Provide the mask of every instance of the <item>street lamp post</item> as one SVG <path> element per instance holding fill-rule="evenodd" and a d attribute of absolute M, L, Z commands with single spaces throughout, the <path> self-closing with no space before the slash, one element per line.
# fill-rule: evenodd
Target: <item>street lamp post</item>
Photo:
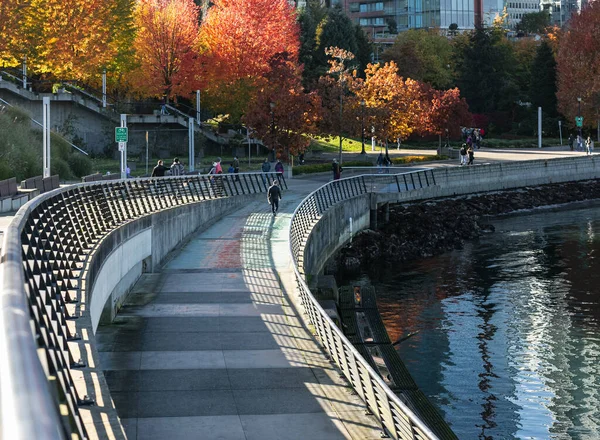
<path fill-rule="evenodd" d="M 274 110 L 276 105 L 274 102 L 270 102 L 271 120 L 271 146 L 272 156 L 271 156 L 274 160 L 275 156 L 275 135 L 274 114 Z"/>
<path fill-rule="evenodd" d="M 340 167 L 342 164 L 342 135 L 343 115 L 343 98 L 344 84 L 342 76 L 341 78 L 342 72 L 340 72 L 340 101 L 339 124 L 339 157 L 338 162 Z"/>
<path fill-rule="evenodd" d="M 364 123 L 364 112 L 365 104 L 366 104 L 364 100 L 360 100 L 361 112 L 361 133 L 362 149 L 361 154 L 364 155 L 366 154 L 365 148 Z"/>
<path fill-rule="evenodd" d="M 578 104 L 578 118 L 582 117 L 581 116 L 581 102 L 582 98 L 580 97 L 577 98 Z M 578 129 L 579 135 L 579 142 L 582 142 L 583 138 L 582 137 L 582 124 L 581 122 L 577 125 L 579 125 Z"/>

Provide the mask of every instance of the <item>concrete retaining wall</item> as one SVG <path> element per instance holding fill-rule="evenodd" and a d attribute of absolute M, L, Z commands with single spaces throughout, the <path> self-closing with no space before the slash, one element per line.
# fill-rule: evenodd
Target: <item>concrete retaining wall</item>
<path fill-rule="evenodd" d="M 335 252 L 349 240 L 353 234 L 369 227 L 370 217 L 370 206 L 371 194 L 365 194 L 335 205 L 325 213 L 314 227 L 309 236 L 304 251 L 304 269 L 307 274 L 317 274 L 322 271 L 324 265 Z M 352 231 L 350 224 L 352 218 Z"/>
<path fill-rule="evenodd" d="M 189 205 L 171 208 L 130 222 L 108 234 L 100 243 L 92 255 L 84 279 L 86 286 L 91 286 L 86 295 L 92 326 L 94 334 L 100 322 L 110 322 L 115 316 L 130 290 L 142 273 L 157 269 L 168 254 L 172 251 L 194 231 L 206 227 L 229 212 L 253 200 L 258 195 L 243 195 L 234 197 L 205 201 Z"/>
<path fill-rule="evenodd" d="M 600 178 L 600 156 L 580 156 L 556 159 L 512 162 L 485 165 L 439 168 L 433 170 L 436 185 L 410 191 L 373 194 L 374 204 L 370 205 L 368 195 L 347 200 L 336 205 L 324 213 L 309 235 L 304 253 L 303 266 L 306 274 L 318 274 L 323 268 L 327 260 L 350 239 L 349 226 L 349 217 L 354 218 L 353 233 L 369 227 L 369 210 L 377 204 L 407 202 L 472 194 L 571 181 L 587 180 Z"/>

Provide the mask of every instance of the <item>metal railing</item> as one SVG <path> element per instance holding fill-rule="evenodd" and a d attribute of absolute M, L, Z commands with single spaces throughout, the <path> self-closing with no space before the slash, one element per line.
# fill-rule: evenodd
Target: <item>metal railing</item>
<path fill-rule="evenodd" d="M 389 190 L 394 187 L 396 191 L 408 191 L 435 185 L 435 178 L 431 169 L 400 175 L 365 175 L 331 182 L 318 189 L 305 198 L 293 213 L 290 229 L 290 250 L 294 264 L 294 269 L 301 300 L 309 322 L 331 360 L 335 362 L 351 385 L 381 424 L 385 433 L 395 439 L 437 439 L 436 435 L 405 405 L 363 358 L 326 313 L 312 294 L 305 281 L 303 264 L 304 248 L 312 230 L 324 213 L 336 204 L 364 194 Z"/>
<path fill-rule="evenodd" d="M 80 338 L 67 324 L 78 317 L 74 310 L 79 300 L 81 276 L 95 247 L 104 236 L 127 222 L 165 209 L 222 197 L 266 192 L 268 180 L 277 179 L 287 188 L 283 175 L 276 173 L 245 173 L 236 175 L 192 176 L 123 180 L 73 185 L 44 194 L 31 201 L 20 210 L 7 228 L 1 255 L 0 278 L 0 439 L 71 439 L 88 437 L 78 408 L 94 403 L 85 396 L 79 396 L 70 371 L 85 367 L 85 363 L 74 357 L 68 343 Z"/>

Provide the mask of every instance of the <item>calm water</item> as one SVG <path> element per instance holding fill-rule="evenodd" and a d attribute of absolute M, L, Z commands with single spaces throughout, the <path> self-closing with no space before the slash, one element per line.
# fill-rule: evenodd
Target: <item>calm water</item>
<path fill-rule="evenodd" d="M 460 439 L 600 439 L 600 208 L 525 216 L 495 221 L 496 232 L 461 250 L 405 267 L 376 283 L 379 307 L 391 338 L 395 340 L 409 332 L 420 331 L 417 335 L 401 343 L 398 349 L 418 384 L 440 410 Z"/>

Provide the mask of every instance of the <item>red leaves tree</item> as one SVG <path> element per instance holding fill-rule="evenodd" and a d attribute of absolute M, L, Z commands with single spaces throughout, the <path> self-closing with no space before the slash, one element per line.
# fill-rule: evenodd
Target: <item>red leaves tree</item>
<path fill-rule="evenodd" d="M 424 86 L 424 101 L 423 105 L 425 113 L 420 130 L 422 134 L 435 134 L 443 137 L 447 134 L 451 137 L 456 138 L 460 136 L 460 127 L 469 125 L 472 121 L 472 116 L 468 109 L 468 105 L 465 99 L 460 97 L 460 90 L 457 88 L 446 90 L 436 90 L 430 87 Z"/>
<path fill-rule="evenodd" d="M 578 15 L 574 14 L 570 21 L 568 29 L 560 36 L 557 60 L 557 79 L 558 87 L 557 96 L 559 109 L 572 123 L 579 112 L 577 98 L 581 98 L 581 114 L 584 118 L 584 126 L 593 127 L 600 118 L 600 47 L 598 43 L 600 39 L 600 2 L 591 2 Z"/>
<path fill-rule="evenodd" d="M 287 0 L 215 0 L 208 11 L 200 30 L 199 47 L 201 53 L 199 81 L 200 85 L 213 109 L 229 114 L 234 121 L 239 119 L 245 112 L 247 104 L 253 101 L 257 95 L 260 85 L 258 79 L 270 74 L 272 58 L 278 54 L 286 54 L 288 60 L 296 63 L 299 49 L 299 29 L 296 22 L 294 9 Z"/>
<path fill-rule="evenodd" d="M 131 76 L 135 89 L 142 93 L 161 96 L 166 95 L 167 99 L 174 95 L 188 95 L 193 89 L 193 81 L 196 53 L 194 48 L 198 35 L 198 16 L 199 10 L 192 0 L 139 0 L 135 12 L 135 22 L 138 29 L 134 44 L 138 66 Z"/>
<path fill-rule="evenodd" d="M 247 112 L 243 118 L 243 122 L 253 130 L 255 136 L 261 139 L 271 149 L 275 149 L 277 156 L 288 160 L 290 154 L 296 155 L 304 151 L 311 141 L 307 135 L 316 133 L 316 125 L 320 117 L 320 98 L 315 92 L 305 93 L 301 83 L 301 68 L 294 62 L 288 59 L 287 54 L 278 54 L 270 61 L 270 71 L 263 77 L 259 79 L 259 92 L 254 100 L 250 104 Z"/>

